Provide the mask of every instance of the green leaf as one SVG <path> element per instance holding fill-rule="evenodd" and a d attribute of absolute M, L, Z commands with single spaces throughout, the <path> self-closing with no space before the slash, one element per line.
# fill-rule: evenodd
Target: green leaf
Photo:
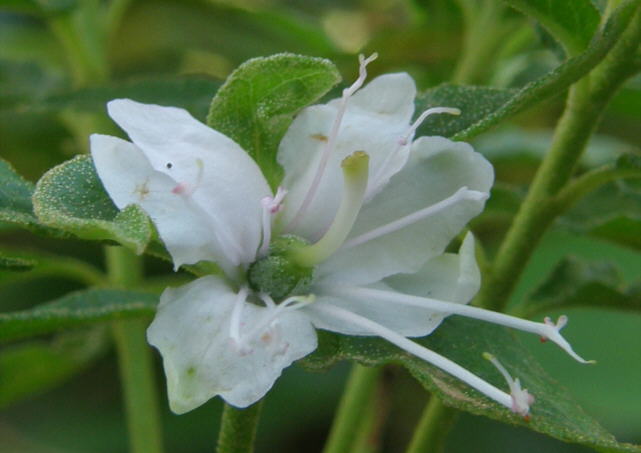
<path fill-rule="evenodd" d="M 42 393 L 63 383 L 73 376 L 85 369 L 106 350 L 107 338 L 104 331 L 100 329 L 89 332 L 67 333 L 56 337 L 51 341 L 43 341 L 31 342 L 3 348 L 0 352 L 0 380 L 3 384 L 0 388 L 0 410 L 33 395 Z"/>
<path fill-rule="evenodd" d="M 0 269 L 8 269 L 14 271 L 26 271 L 31 269 L 36 264 L 34 261 L 22 258 L 21 257 L 9 256 L 4 253 L 0 250 Z"/>
<path fill-rule="evenodd" d="M 82 327 L 110 320 L 154 315 L 158 297 L 152 294 L 118 290 L 93 289 L 72 293 L 54 301 L 28 310 L 6 313 L 0 313 L 0 343 L 68 329 Z"/>
<path fill-rule="evenodd" d="M 446 405 L 478 415 L 486 416 L 503 422 L 523 426 L 567 442 L 581 444 L 601 451 L 616 452 L 640 452 L 640 448 L 627 444 L 619 443 L 596 421 L 582 410 L 566 390 L 549 377 L 511 332 L 502 327 L 462 318 L 448 318 L 432 335 L 416 341 L 450 359 L 500 388 L 506 388 L 506 383 L 496 369 L 482 358 L 482 353 L 487 351 L 497 356 L 513 376 L 519 377 L 522 383 L 536 398 L 531 411 L 531 420 L 527 422 L 503 407 L 486 398 L 457 379 L 417 358 L 406 353 L 382 340 L 365 337 L 352 337 L 320 332 L 320 343 L 317 351 L 300 362 L 304 366 L 310 369 L 323 369 L 343 359 L 354 360 L 365 365 L 400 364 L 407 368 L 426 389 L 437 394 Z"/>
<path fill-rule="evenodd" d="M 582 51 L 587 47 L 595 33 L 601 20 L 600 13 L 591 0 L 573 0 L 569 2 L 542 0 L 504 0 L 512 7 L 534 18 L 544 26 L 565 48 L 568 54 L 573 55 Z"/>
<path fill-rule="evenodd" d="M 151 239 L 153 230 L 149 220 L 145 213 L 136 205 L 128 206 L 120 212 L 106 193 L 98 177 L 91 157 L 82 155 L 74 158 L 48 171 L 38 182 L 33 196 L 34 210 L 40 221 L 44 224 L 73 234 L 82 239 L 101 240 L 114 240 L 134 250 L 138 253 L 142 253 Z"/>
<path fill-rule="evenodd" d="M 518 90 L 475 86 L 461 86 L 448 83 L 444 83 L 426 91 L 418 96 L 416 100 L 416 109 L 417 115 L 429 108 L 442 106 L 459 108 L 461 112 L 460 116 L 446 115 L 434 115 L 427 118 L 418 129 L 417 136 L 424 135 L 436 135 L 450 137 L 478 122 L 497 110 L 515 96 Z"/>
<path fill-rule="evenodd" d="M 207 121 L 208 125 L 236 141 L 242 148 L 248 152 L 261 168 L 267 179 L 274 188 L 282 177 L 282 170 L 276 161 L 278 145 L 297 112 L 320 98 L 340 80 L 340 76 L 335 66 L 328 60 L 289 54 L 279 54 L 268 57 L 251 59 L 234 71 L 217 93 L 212 101 Z"/>
<path fill-rule="evenodd" d="M 458 127 L 452 127 L 447 135 L 455 140 L 467 140 L 481 133 L 512 116 L 546 99 L 564 92 L 567 88 L 585 75 L 601 61 L 619 38 L 627 26 L 640 0 L 624 0 L 617 9 L 613 11 L 606 23 L 596 32 L 595 37 L 585 51 L 578 55 L 567 60 L 556 68 L 545 75 L 521 88 L 508 98 L 502 90 L 498 90 L 494 93 L 498 98 L 492 99 L 490 90 L 483 92 L 485 97 L 484 101 L 478 105 L 483 109 L 484 114 L 481 118 L 473 117 L 471 122 L 462 121 Z M 462 106 L 469 105 L 476 109 L 475 97 L 478 93 L 478 87 L 463 87 L 455 93 L 457 97 L 450 101 L 446 96 L 441 96 L 444 106 L 456 107 L 455 102 Z M 418 135 L 434 135 L 427 126 L 431 123 L 426 123 L 418 130 Z M 447 121 L 447 117 L 440 120 Z"/>
<path fill-rule="evenodd" d="M 615 176 L 620 175 L 620 179 L 608 182 L 587 194 L 559 219 L 560 224 L 578 232 L 588 233 L 592 235 L 605 238 L 623 245 L 641 250 L 641 157 L 629 154 L 621 156 L 617 161 L 615 165 L 606 167 L 602 174 L 608 177 L 608 172 Z M 595 177 L 595 184 L 602 183 Z"/>
<path fill-rule="evenodd" d="M 590 306 L 628 310 L 641 310 L 641 281 L 629 288 L 624 288 L 623 280 L 616 265 L 602 260 L 589 262 L 575 257 L 568 257 L 558 263 L 547 279 L 539 287 L 534 290 L 521 310 L 529 317 L 545 311 L 576 306 Z"/>
<path fill-rule="evenodd" d="M 212 97 L 220 85 L 218 81 L 202 77 L 166 77 L 161 78 L 137 80 L 84 88 L 76 90 L 56 93 L 45 97 L 33 98 L 27 101 L 6 104 L 9 108 L 0 108 L 0 112 L 26 113 L 31 112 L 58 112 L 64 109 L 70 109 L 86 112 L 106 112 L 106 102 L 116 98 L 129 98 L 140 102 L 157 104 L 184 108 L 201 120 L 205 119 Z"/>
<path fill-rule="evenodd" d="M 11 165 L 0 158 L 0 221 L 25 228 L 37 230 L 41 228 L 37 218 L 34 214 L 31 197 L 34 189 L 34 185 L 17 174 Z"/>
<path fill-rule="evenodd" d="M 26 268 L 21 268 L 30 272 L 0 272 L 0 291 L 5 286 L 17 283 L 32 281 L 41 278 L 50 277 L 78 282 L 89 286 L 106 284 L 106 277 L 103 272 L 89 263 L 73 257 L 52 254 L 45 252 L 3 247 L 0 250 L 0 257 L 10 258 L 18 262 L 28 263 Z"/>

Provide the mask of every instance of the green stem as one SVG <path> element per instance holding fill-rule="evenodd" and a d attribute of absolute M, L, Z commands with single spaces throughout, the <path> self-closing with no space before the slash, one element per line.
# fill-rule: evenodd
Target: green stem
<path fill-rule="evenodd" d="M 617 168 L 612 165 L 606 165 L 583 174 L 572 181 L 561 190 L 555 198 L 554 202 L 557 211 L 564 212 L 574 204 L 590 192 L 609 182 L 619 179 L 634 178 L 641 178 L 641 170 L 634 168 Z"/>
<path fill-rule="evenodd" d="M 408 447 L 406 453 L 436 453 L 444 450 L 445 440 L 458 414 L 456 410 L 445 406 L 436 396 L 432 395 L 423 413 Z"/>
<path fill-rule="evenodd" d="M 254 450 L 254 445 L 259 418 L 263 402 L 261 401 L 245 409 L 238 409 L 225 403 L 221 424 L 217 448 L 217 453 L 252 453 Z"/>
<path fill-rule="evenodd" d="M 129 435 L 130 453 L 163 453 L 162 437 L 159 408 L 152 361 L 151 350 L 146 341 L 145 333 L 148 321 L 137 319 L 117 321 L 113 323 L 113 333 L 118 354 L 120 373 L 123 388 Z M 123 247 L 117 246 L 110 246 L 105 249 L 109 281 L 113 287 L 130 288 L 138 284 L 142 278 L 142 259 Z"/>
<path fill-rule="evenodd" d="M 381 369 L 377 367 L 367 367 L 356 364 L 353 367 L 331 428 L 323 453 L 351 453 L 355 441 L 358 435 L 361 422 L 367 418 L 366 414 L 373 396 Z"/>
<path fill-rule="evenodd" d="M 487 0 L 480 5 L 475 0 L 471 3 L 467 0 L 458 0 L 463 12 L 465 24 L 465 35 L 461 57 L 458 61 L 453 78 L 453 83 L 466 84 L 477 82 L 482 74 L 487 68 L 490 54 L 494 51 L 499 38 L 501 34 L 498 29 L 503 11 L 503 4 L 496 0 Z"/>
<path fill-rule="evenodd" d="M 588 78 L 583 79 L 571 87 L 564 112 L 557 126 L 552 144 L 533 180 L 531 187 L 506 236 L 497 253 L 492 270 L 487 277 L 477 299 L 479 305 L 497 310 L 504 310 L 509 298 L 533 251 L 545 232 L 560 213 L 559 206 L 554 203 L 554 199 L 569 181 L 577 163 L 605 108 L 611 97 L 626 79 L 631 75 L 628 59 L 635 52 L 641 37 L 641 15 L 638 10 L 628 27 L 610 53 Z"/>

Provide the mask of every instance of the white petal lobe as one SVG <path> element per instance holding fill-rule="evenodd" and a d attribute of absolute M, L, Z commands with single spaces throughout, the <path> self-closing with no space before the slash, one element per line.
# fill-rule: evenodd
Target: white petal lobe
<path fill-rule="evenodd" d="M 272 195 L 265 179 L 256 163 L 234 141 L 194 119 L 187 111 L 177 108 L 143 104 L 126 99 L 119 99 L 108 103 L 109 114 L 127 133 L 135 145 L 143 151 L 154 169 L 170 176 L 177 182 L 176 191 L 184 196 L 189 197 L 210 217 L 219 241 L 224 248 L 229 260 L 236 264 L 253 262 L 261 237 L 261 199 Z"/>
<path fill-rule="evenodd" d="M 237 295 L 224 281 L 214 276 L 208 276 L 176 289 L 169 288 L 163 293 L 156 317 L 148 329 L 148 341 L 161 352 L 166 375 L 171 409 L 176 413 L 180 414 L 196 408 L 218 394 L 230 404 L 240 408 L 249 406 L 264 396 L 284 369 L 294 361 L 312 352 L 318 346 L 314 329 L 305 315 L 299 312 L 285 313 L 276 320 L 271 329 L 240 348 L 230 337 L 230 324 L 233 308 Z M 242 311 L 241 334 L 262 319 L 266 309 L 247 302 Z"/>
<path fill-rule="evenodd" d="M 97 172 L 107 192 L 118 208 L 122 209 L 130 204 L 139 204 L 151 218 L 171 255 L 176 268 L 183 264 L 195 263 L 201 260 L 217 261 L 223 268 L 231 266 L 212 232 L 213 228 L 210 217 L 188 198 L 179 195 L 172 192 L 177 183 L 170 176 L 154 170 L 141 150 L 133 144 L 115 137 L 95 134 L 90 137 L 91 152 Z"/>
<path fill-rule="evenodd" d="M 346 242 L 351 240 L 446 199 L 465 187 L 481 194 L 488 193 L 493 181 L 493 168 L 486 159 L 465 143 L 456 142 L 440 137 L 421 137 L 412 146 L 412 153 L 406 167 L 394 176 L 384 190 L 363 207 Z M 480 213 L 484 206 L 484 197 L 464 199 L 419 221 L 351 248 L 343 248 L 318 268 L 319 279 L 328 284 L 350 284 L 361 285 L 375 282 L 394 274 L 417 272 L 428 260 L 441 254 L 449 243 L 471 219 Z"/>

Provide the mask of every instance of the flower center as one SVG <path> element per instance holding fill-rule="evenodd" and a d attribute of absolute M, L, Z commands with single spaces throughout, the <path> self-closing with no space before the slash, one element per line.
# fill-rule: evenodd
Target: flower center
<path fill-rule="evenodd" d="M 297 236 L 289 234 L 280 236 L 271 241 L 267 254 L 256 261 L 249 267 L 247 274 L 250 287 L 256 292 L 268 295 L 278 302 L 293 294 L 302 294 L 307 293 L 312 281 L 314 269 L 313 267 L 300 265 L 293 257 L 293 252 L 307 246 L 308 242 Z"/>

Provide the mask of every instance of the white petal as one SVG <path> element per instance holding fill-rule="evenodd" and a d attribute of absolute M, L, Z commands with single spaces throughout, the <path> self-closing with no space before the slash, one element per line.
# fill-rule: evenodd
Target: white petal
<path fill-rule="evenodd" d="M 400 274 L 368 287 L 419 296 L 434 298 L 443 301 L 467 304 L 480 288 L 480 273 L 476 262 L 473 236 L 468 233 L 457 255 L 448 253 L 437 256 L 426 263 L 420 271 L 414 274 Z M 321 310 L 315 311 L 314 307 L 326 303 L 343 308 L 384 326 L 404 336 L 411 337 L 420 337 L 430 334 L 442 321 L 447 315 L 442 313 L 408 305 L 402 305 L 380 300 L 365 298 L 348 298 L 322 295 L 318 297 L 317 301 L 306 309 L 316 327 L 350 335 L 369 335 L 368 331 L 337 318 L 329 316 Z"/>
<path fill-rule="evenodd" d="M 126 99 L 119 99 L 108 103 L 109 114 L 127 133 L 131 139 L 146 155 L 153 168 L 170 176 L 183 188 L 183 195 L 190 197 L 211 217 L 215 230 L 230 260 L 236 264 L 253 262 L 261 238 L 261 199 L 272 194 L 258 166 L 234 141 L 194 119 L 187 111 L 177 108 L 143 104 Z"/>
<path fill-rule="evenodd" d="M 220 245 L 212 232 L 213 228 L 210 217 L 190 199 L 173 193 L 176 182 L 169 176 L 154 170 L 141 150 L 133 144 L 115 137 L 95 134 L 90 137 L 92 157 L 98 174 L 107 192 L 118 208 L 122 209 L 129 204 L 138 204 L 150 216 L 171 255 L 176 268 L 182 264 L 196 263 L 201 260 L 216 261 L 224 268 L 228 268 L 232 265 L 226 260 Z"/>
<path fill-rule="evenodd" d="M 278 318 L 271 336 L 259 338 L 250 344 L 252 350 L 240 352 L 229 335 L 231 313 L 237 295 L 224 281 L 214 276 L 206 276 L 180 288 L 169 288 L 162 295 L 157 314 L 147 333 L 148 341 L 161 352 L 166 375 L 171 410 L 179 414 L 192 410 L 218 394 L 235 407 L 245 407 L 254 403 L 264 396 L 284 369 L 294 361 L 312 352 L 317 346 L 315 331 L 306 315 L 299 312 L 287 312 Z M 246 302 L 241 320 L 241 327 L 254 325 L 266 309 Z"/>
<path fill-rule="evenodd" d="M 330 157 L 313 202 L 294 232 L 310 240 L 318 239 L 332 221 L 340 203 L 343 184 L 340 162 L 355 151 L 365 151 L 370 157 L 370 177 L 367 193 L 372 194 L 378 191 L 387 181 L 391 175 L 400 170 L 406 161 L 410 146 L 401 146 L 399 142 L 407 132 L 414 107 L 413 100 L 416 92 L 413 80 L 406 74 L 391 74 L 376 78 L 350 99 L 336 142 L 336 148 Z M 338 110 L 339 100 L 334 100 L 327 104 L 308 107 L 299 114 L 288 130 L 279 147 L 278 160 L 285 170 L 285 177 L 282 184 L 289 191 L 281 221 L 283 225 L 291 221 L 306 195 L 318 167 L 328 137 Z"/>
<path fill-rule="evenodd" d="M 489 192 L 493 179 L 493 170 L 491 164 L 468 144 L 449 140 L 441 137 L 423 137 L 414 142 L 410 159 L 404 169 L 393 177 L 383 191 L 362 209 L 348 239 L 354 238 L 447 198 L 463 187 L 485 193 Z M 468 222 L 482 211 L 485 201 L 468 199 L 460 201 L 441 211 L 403 228 L 356 246 L 341 249 L 318 268 L 317 277 L 326 283 L 362 285 L 377 281 L 394 274 L 416 272 L 430 259 L 441 254 L 454 236 L 459 233 Z"/>

